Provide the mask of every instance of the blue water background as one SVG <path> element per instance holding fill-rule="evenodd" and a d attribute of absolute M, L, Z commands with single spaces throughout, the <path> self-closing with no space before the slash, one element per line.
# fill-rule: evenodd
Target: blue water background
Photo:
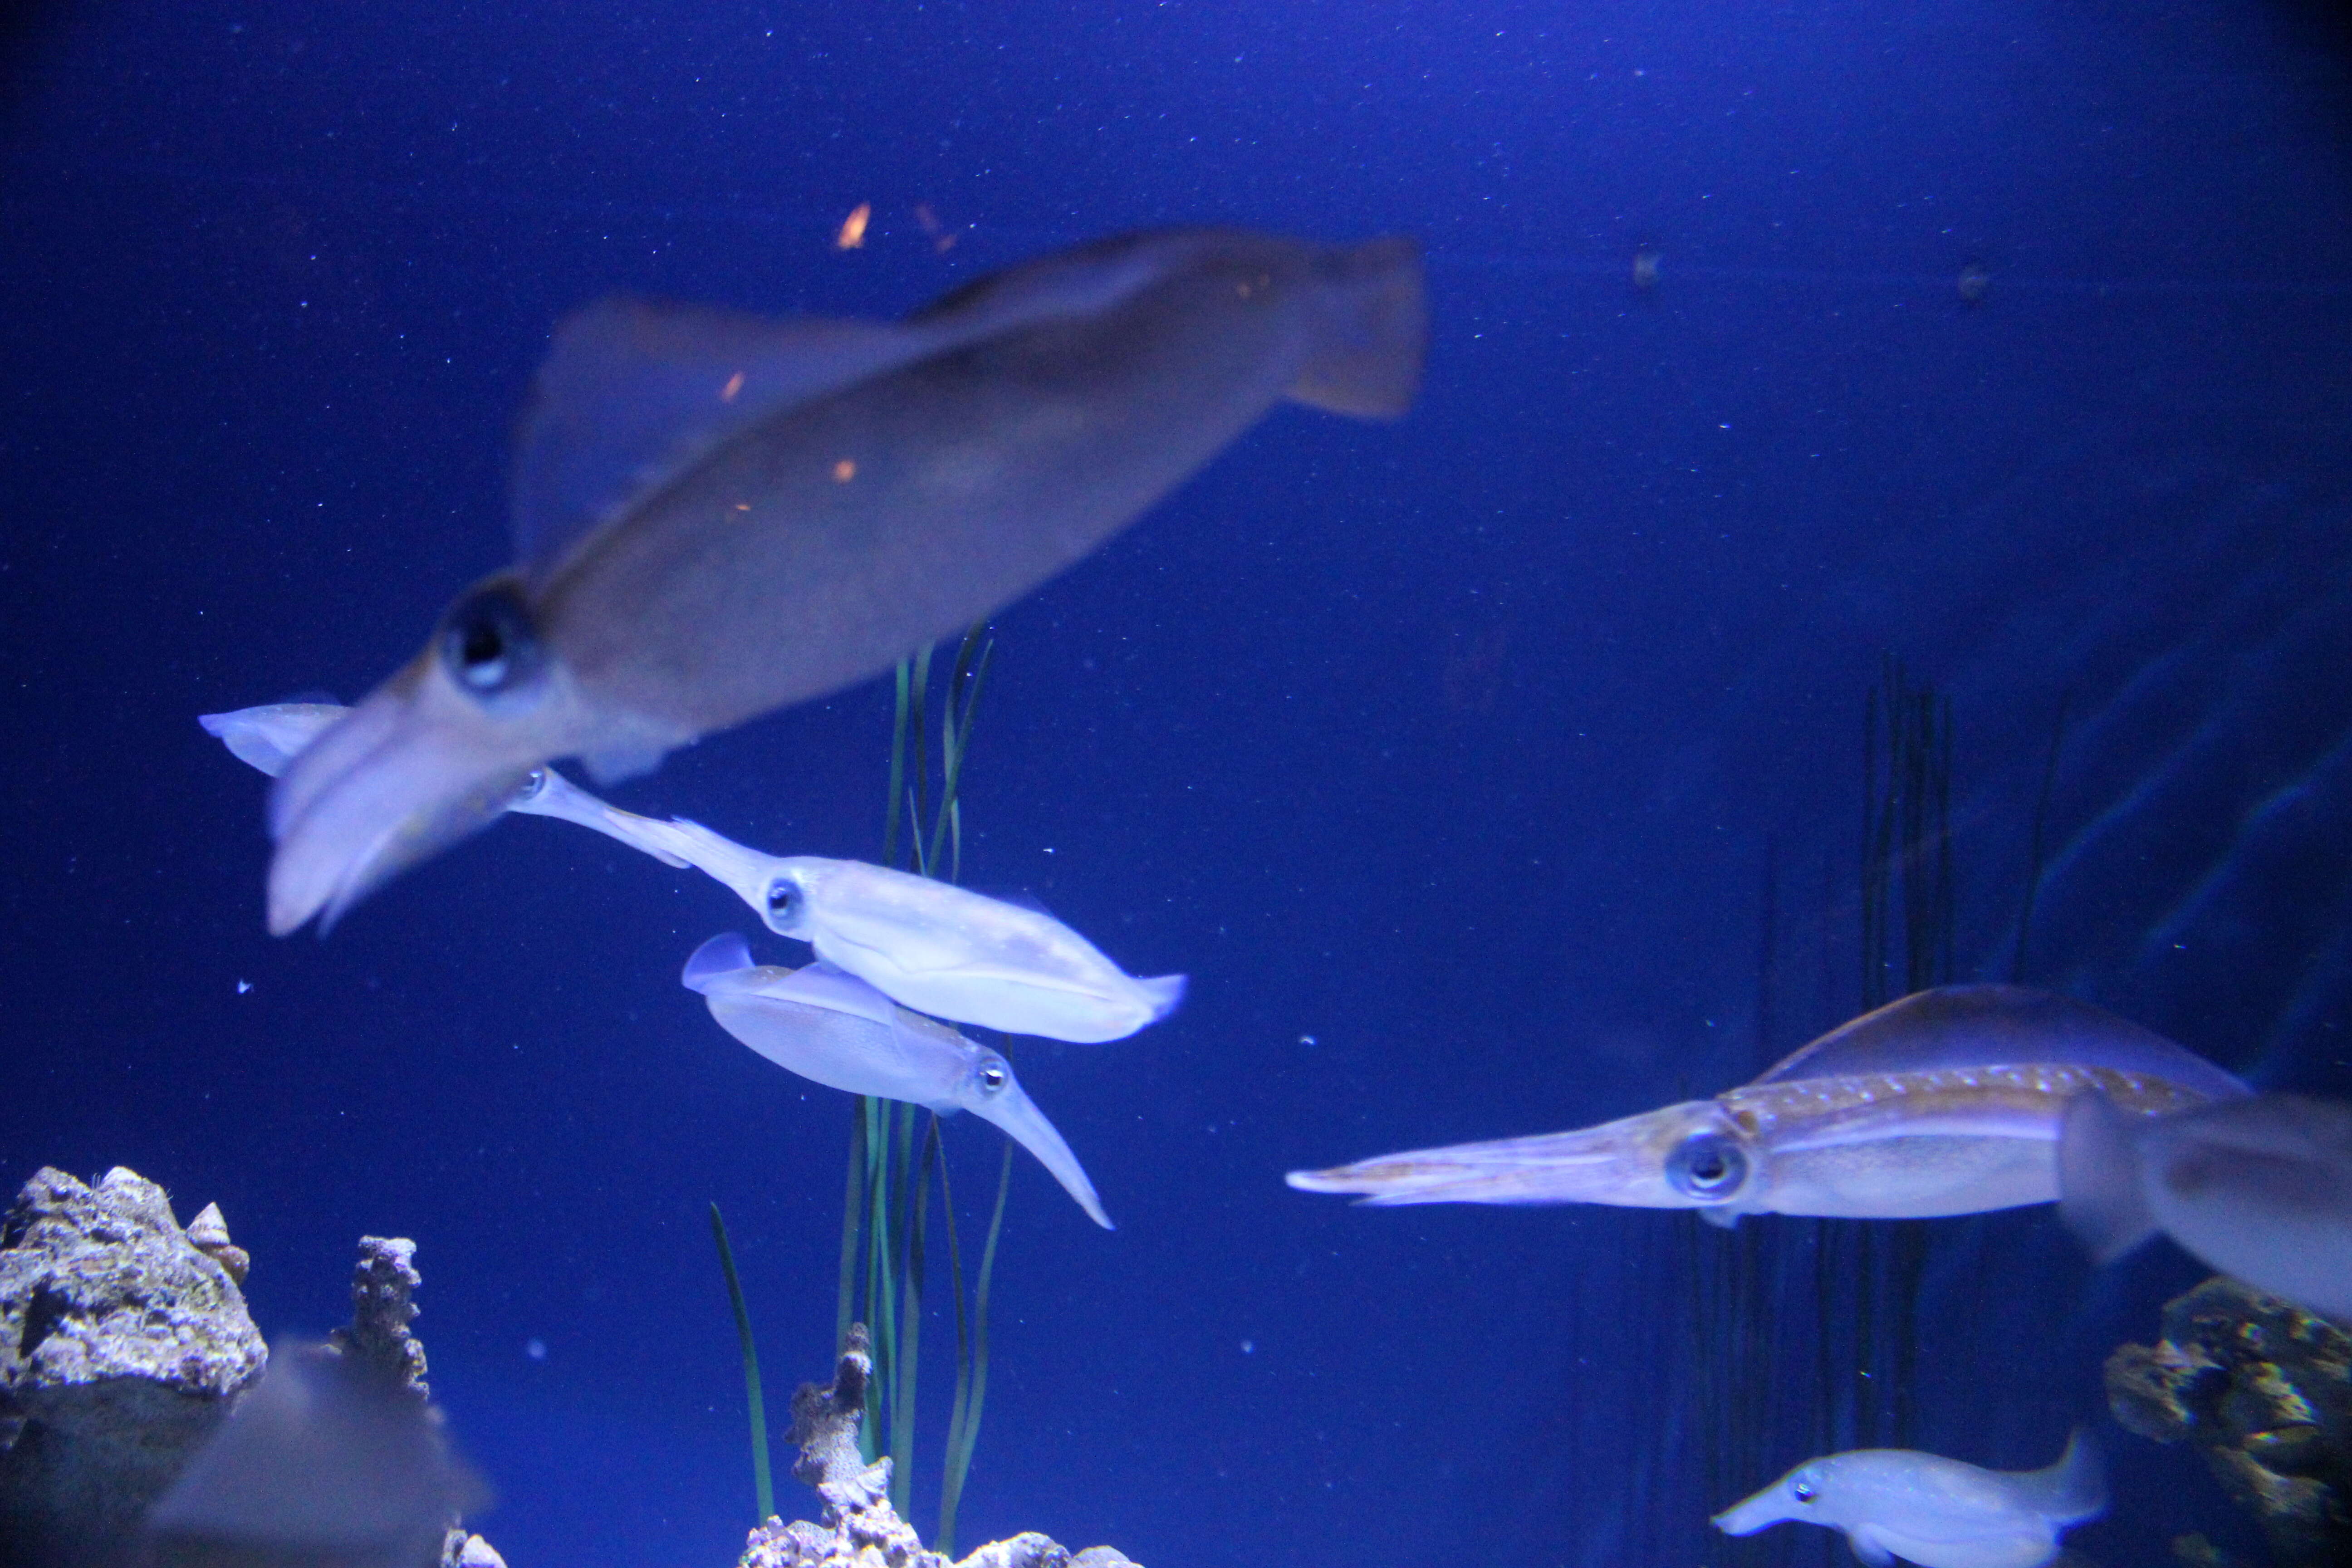
<path fill-rule="evenodd" d="M 966 786 L 969 880 L 1038 896 L 1134 971 L 1194 976 L 1180 1016 L 1118 1046 L 1014 1045 L 1022 1077 L 1083 1158 L 1121 1229 L 1101 1235 L 1024 1159 L 1004 1240 L 988 1421 L 961 1532 L 1112 1542 L 1146 1564 L 1707 1562 L 1706 1510 L 1677 1215 L 1578 1210 L 1361 1212 L 1283 1188 L 1282 1171 L 1413 1145 L 1573 1126 L 1717 1089 L 1853 1011 L 1862 696 L 1889 650 L 1953 699 L 1961 970 L 2007 977 L 2042 767 L 2062 701 L 2072 717 L 2051 806 L 2052 868 L 2024 973 L 2111 1005 L 2279 1087 L 2352 1090 L 2342 1042 L 2352 970 L 2352 187 L 2342 37 L 2321 13 L 2243 0 L 1595 4 L 317 5 L 184 2 L 53 7 L 14 48 L 0 144 L 0 1178 L 126 1164 L 228 1215 L 268 1334 L 333 1325 L 357 1234 L 415 1237 L 435 1386 L 504 1501 L 482 1524 L 517 1566 L 729 1563 L 751 1513 L 735 1344 L 703 1215 L 716 1198 L 732 1225 L 774 1394 L 829 1360 L 846 1102 L 787 1078 L 720 1033 L 675 976 L 687 952 L 748 913 L 720 889 L 555 823 L 509 821 L 383 891 L 324 942 L 263 933 L 261 786 L 193 717 L 321 689 L 352 700 L 407 657 L 456 590 L 504 561 L 506 435 L 553 320 L 614 289 L 778 310 L 891 315 L 988 268 L 1123 227 L 1205 220 L 1337 239 L 1405 230 L 1429 245 L 1434 337 L 1423 405 L 1395 428 L 1282 410 L 1102 553 L 1007 611 Z M 2038 1465 L 2099 1405 L 2098 1359 L 2198 1270 L 2166 1248 L 2095 1275 L 2043 1210 L 1988 1220 L 1933 1275 L 1920 1402 L 1927 1446 L 1984 1464 Z M 879 840 L 889 702 L 871 686 L 713 738 L 615 796 L 776 851 L 871 856 Z M 2193 1459 L 2116 1435 L 2117 1510 L 2075 1541 L 2099 1562 L 2155 1562 L 2181 1530 L 2249 1538 Z M 966 1121 L 947 1140 L 967 1194 L 993 1173 L 997 1134 Z M 1811 1373 L 1791 1345 L 1769 1395 L 1788 1434 L 1802 1432 Z M 1759 1037 L 1766 867 L 1776 885 L 1769 1037 Z M 857 203 L 875 210 L 864 250 L 830 244 Z"/>

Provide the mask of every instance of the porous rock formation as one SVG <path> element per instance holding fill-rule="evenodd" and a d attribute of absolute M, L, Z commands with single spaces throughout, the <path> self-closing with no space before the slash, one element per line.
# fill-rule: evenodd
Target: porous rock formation
<path fill-rule="evenodd" d="M 163 1188 L 119 1167 L 92 1185 L 47 1167 L 27 1182 L 0 1226 L 0 1563 L 93 1563 L 119 1552 L 149 1507 L 226 1414 L 232 1396 L 258 1379 L 268 1356 L 238 1289 L 246 1257 L 231 1245 L 216 1207 L 209 1207 L 184 1232 Z"/>
<path fill-rule="evenodd" d="M 2278 1561 L 2288 1568 L 2337 1568 L 2352 1560 L 2352 1333 L 2328 1320 L 2226 1277 L 2215 1277 L 2165 1305 L 2161 1318 L 2163 1336 L 2156 1345 L 2123 1344 L 2106 1360 L 2105 1379 L 2111 1409 L 2121 1426 L 2158 1442 L 2193 1442 L 2230 1495 L 2256 1516 Z"/>
<path fill-rule="evenodd" d="M 93 1568 L 134 1558 L 140 1522 L 265 1369 L 268 1354 L 240 1293 L 250 1258 L 232 1243 L 216 1204 L 178 1226 L 163 1188 L 120 1167 L 91 1185 L 48 1167 L 26 1183 L 0 1226 L 0 1568 Z M 407 1326 L 416 1315 L 412 1240 L 363 1237 L 352 1281 L 353 1323 L 331 1336 L 340 1352 L 374 1363 L 424 1401 L 425 1352 Z M 505 1568 L 483 1538 L 453 1527 L 442 1548 L 442 1568 Z"/>
<path fill-rule="evenodd" d="M 802 1449 L 793 1475 L 815 1489 L 824 1505 L 821 1523 L 771 1519 L 751 1531 L 738 1568 L 1137 1568 L 1114 1548 L 1100 1545 L 1075 1553 L 1040 1533 L 1028 1532 L 980 1547 L 958 1563 L 923 1547 L 915 1530 L 898 1516 L 887 1497 L 892 1463 L 887 1456 L 867 1466 L 859 1451 L 858 1436 L 871 1364 L 866 1329 L 855 1324 L 831 1385 L 803 1384 L 793 1397 L 792 1441 Z"/>

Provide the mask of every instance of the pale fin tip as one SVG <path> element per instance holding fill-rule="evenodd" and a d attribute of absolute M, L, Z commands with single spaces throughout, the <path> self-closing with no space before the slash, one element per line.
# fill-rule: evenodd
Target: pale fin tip
<path fill-rule="evenodd" d="M 2074 1096 L 2064 1109 L 2057 1152 L 2061 1217 L 2101 1266 L 2111 1262 L 2139 1246 L 2158 1227 L 2140 1187 L 2139 1160 L 2127 1118 L 2103 1091 L 2094 1090 Z"/>
<path fill-rule="evenodd" d="M 1177 973 L 1139 979 L 1137 984 L 1150 1005 L 1154 1021 L 1167 1017 L 1181 1005 L 1188 988 L 1188 975 Z"/>
<path fill-rule="evenodd" d="M 747 942 L 740 932 L 730 931 L 712 936 L 698 947 L 687 961 L 681 973 L 681 984 L 691 990 L 707 994 L 712 983 L 719 977 L 753 967 Z"/>

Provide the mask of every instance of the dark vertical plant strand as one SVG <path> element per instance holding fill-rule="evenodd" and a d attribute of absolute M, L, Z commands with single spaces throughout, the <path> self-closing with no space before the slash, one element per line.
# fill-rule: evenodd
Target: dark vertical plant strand
<path fill-rule="evenodd" d="M 2028 870 L 2009 976 L 2011 984 L 2021 984 L 2024 979 L 2030 931 L 2044 870 L 2046 826 L 2055 776 L 2063 747 L 2071 700 L 2071 693 L 2062 695 L 2053 730 L 2032 826 Z"/>
<path fill-rule="evenodd" d="M 1006 1141 L 1001 1158 L 999 1182 L 975 1283 L 972 1321 L 973 1330 L 967 1354 L 961 1264 L 956 1253 L 956 1231 L 951 1222 L 948 1232 L 951 1265 L 955 1273 L 959 1356 L 957 1386 L 951 1412 L 943 1469 L 940 1522 L 936 1551 L 952 1557 L 956 1517 L 978 1436 L 987 1387 L 989 1361 L 989 1305 L 992 1276 L 1009 1189 L 1013 1158 L 1012 1143 Z M 942 1199 L 946 1199 L 946 1167 L 941 1163 Z"/>
<path fill-rule="evenodd" d="M 1950 701 L 1924 683 L 1914 688 L 1901 662 L 1890 655 L 1884 658 L 1881 682 L 1868 693 L 1864 729 L 1864 860 L 1862 870 L 1864 1008 L 1948 983 L 1954 973 L 1956 889 L 1949 816 L 1954 729 Z M 1928 1264 L 1929 1232 L 1917 1221 L 1862 1227 L 1860 1281 L 1865 1298 L 1854 1318 L 1858 1335 L 1856 1367 L 1872 1379 L 1874 1399 L 1856 1389 L 1856 1433 L 1860 1440 L 1904 1445 L 1915 1435 L 1920 1293 Z M 1901 933 L 1900 992 L 1894 991 L 1897 918 Z"/>
<path fill-rule="evenodd" d="M 710 1204 L 711 1226 L 735 1318 L 743 1358 L 751 1430 L 757 1516 L 755 1523 L 763 1523 L 775 1513 L 768 1435 L 764 1415 L 764 1401 L 752 1330 L 724 1223 L 718 1204 Z"/>

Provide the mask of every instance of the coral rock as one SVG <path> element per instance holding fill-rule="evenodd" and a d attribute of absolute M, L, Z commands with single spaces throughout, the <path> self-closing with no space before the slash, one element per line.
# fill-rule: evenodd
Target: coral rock
<path fill-rule="evenodd" d="M 853 1325 L 832 1385 L 803 1384 L 793 1396 L 792 1440 L 803 1450 L 793 1474 L 816 1490 L 824 1504 L 822 1524 L 772 1519 L 751 1531 L 738 1568 L 1138 1568 L 1110 1547 L 1095 1547 L 1076 1554 L 1040 1533 L 1029 1532 L 979 1547 L 958 1563 L 923 1546 L 915 1530 L 898 1516 L 888 1500 L 891 1460 L 864 1463 L 857 1440 L 871 1364 L 865 1326 Z"/>
<path fill-rule="evenodd" d="M 412 1262 L 416 1243 L 407 1238 L 362 1237 L 352 1289 L 352 1325 L 332 1331 L 329 1342 L 342 1352 L 371 1363 L 421 1399 L 429 1399 L 425 1351 L 407 1326 L 419 1313 L 411 1298 L 422 1280 Z"/>
<path fill-rule="evenodd" d="M 2121 1345 L 2106 1361 L 2105 1377 L 2112 1413 L 2126 1428 L 2159 1442 L 2191 1441 L 2232 1498 L 2255 1514 L 2282 1564 L 2338 1564 L 2352 1560 L 2352 1334 L 2326 1319 L 2230 1279 L 2217 1276 L 2166 1305 L 2161 1319 L 2164 1338 L 2156 1345 Z"/>
<path fill-rule="evenodd" d="M 478 1534 L 470 1534 L 460 1528 L 452 1528 L 446 1536 L 441 1561 L 441 1568 L 507 1568 L 502 1556 Z"/>
<path fill-rule="evenodd" d="M 0 1563 L 91 1563 L 118 1552 L 142 1515 L 227 1412 L 230 1397 L 259 1378 L 268 1356 L 232 1272 L 176 1225 L 164 1190 L 125 1169 L 112 1170 L 93 1187 L 46 1167 L 26 1183 L 0 1228 Z"/>

